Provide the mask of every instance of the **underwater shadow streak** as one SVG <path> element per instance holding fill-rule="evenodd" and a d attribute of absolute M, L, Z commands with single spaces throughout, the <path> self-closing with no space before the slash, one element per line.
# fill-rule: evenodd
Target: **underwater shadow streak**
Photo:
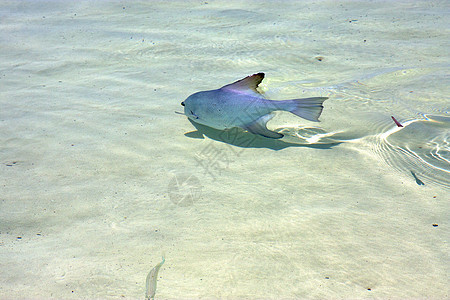
<path fill-rule="evenodd" d="M 280 139 L 273 139 L 253 134 L 249 132 L 236 128 L 225 130 L 220 130 L 209 127 L 195 122 L 190 119 L 188 119 L 198 131 L 196 131 L 185 133 L 185 136 L 192 138 L 203 138 L 204 135 L 211 139 L 229 144 L 235 146 L 243 148 L 266 148 L 274 150 L 281 150 L 290 147 L 303 147 L 321 149 L 330 149 L 335 146 L 340 144 L 341 142 L 326 143 L 320 144 L 300 144 L 284 142 Z"/>

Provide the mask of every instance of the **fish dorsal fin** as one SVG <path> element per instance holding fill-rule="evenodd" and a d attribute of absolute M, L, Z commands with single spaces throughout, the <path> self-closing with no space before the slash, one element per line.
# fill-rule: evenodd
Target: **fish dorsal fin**
<path fill-rule="evenodd" d="M 258 86 L 264 78 L 264 73 L 258 73 L 246 77 L 233 83 L 224 86 L 220 89 L 235 91 L 236 92 L 249 94 L 253 96 L 257 96 L 261 97 L 260 93 L 257 89 Z"/>

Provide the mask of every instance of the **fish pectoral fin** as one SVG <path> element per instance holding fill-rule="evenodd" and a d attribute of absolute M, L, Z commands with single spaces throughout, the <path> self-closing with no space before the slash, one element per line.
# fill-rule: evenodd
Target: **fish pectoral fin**
<path fill-rule="evenodd" d="M 285 135 L 267 129 L 266 124 L 269 120 L 273 118 L 274 114 L 268 114 L 259 118 L 243 127 L 245 129 L 254 134 L 260 135 L 265 137 L 270 138 L 278 139 L 283 137 Z"/>

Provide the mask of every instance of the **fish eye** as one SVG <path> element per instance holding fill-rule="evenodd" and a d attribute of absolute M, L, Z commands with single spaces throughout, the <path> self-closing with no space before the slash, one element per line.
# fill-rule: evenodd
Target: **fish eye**
<path fill-rule="evenodd" d="M 181 102 L 181 105 L 184 106 L 185 106 L 184 102 Z"/>

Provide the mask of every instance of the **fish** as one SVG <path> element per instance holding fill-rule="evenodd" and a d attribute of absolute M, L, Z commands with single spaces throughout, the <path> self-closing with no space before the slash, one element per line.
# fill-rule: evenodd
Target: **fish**
<path fill-rule="evenodd" d="M 410 171 L 415 180 L 418 185 L 425 185 L 425 183 L 419 179 L 415 173 L 411 170 L 412 171 Z"/>
<path fill-rule="evenodd" d="M 191 95 L 180 104 L 184 107 L 184 113 L 191 121 L 210 127 L 221 130 L 226 130 L 237 127 L 267 138 L 278 139 L 283 138 L 283 134 L 267 129 L 267 122 L 273 118 L 275 111 L 287 111 L 307 120 L 311 121 L 318 122 L 323 109 L 323 102 L 329 97 L 315 97 L 299 99 L 283 100 L 267 100 L 257 89 L 259 85 L 265 77 L 265 73 L 258 73 L 246 77 L 242 79 L 214 90 L 201 91 Z"/>
<path fill-rule="evenodd" d="M 162 257 L 162 261 L 155 266 L 148 274 L 146 278 L 146 290 L 145 299 L 148 300 L 154 299 L 156 291 L 157 282 L 157 278 L 159 270 L 164 263 L 165 261 L 165 257 L 164 254 Z"/>
<path fill-rule="evenodd" d="M 398 122 L 394 116 L 391 116 L 392 119 L 397 126 L 398 127 L 403 127 L 403 125 L 399 122 Z"/>

